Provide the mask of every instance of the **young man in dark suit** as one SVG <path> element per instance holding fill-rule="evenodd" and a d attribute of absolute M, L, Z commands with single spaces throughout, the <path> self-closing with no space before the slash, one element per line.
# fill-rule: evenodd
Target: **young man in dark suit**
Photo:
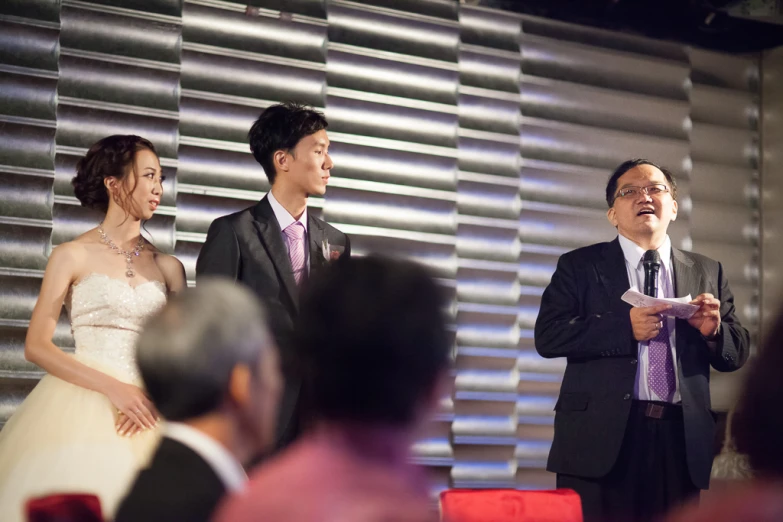
<path fill-rule="evenodd" d="M 140 373 L 150 398 L 166 421 L 161 441 L 147 468 L 142 470 L 117 511 L 115 522 L 207 522 L 224 495 L 242 490 L 247 478 L 243 467 L 273 446 L 279 396 L 282 386 L 275 344 L 264 323 L 264 312 L 253 294 L 228 280 L 201 281 L 197 288 L 187 290 L 173 297 L 159 314 L 152 318 L 139 338 L 137 359 Z"/>
<path fill-rule="evenodd" d="M 558 487 L 572 488 L 580 494 L 586 520 L 650 520 L 709 486 L 715 423 L 710 410 L 709 376 L 711 366 L 719 371 L 734 371 L 743 365 L 749 354 L 749 335 L 736 318 L 733 297 L 720 262 L 672 247 L 666 229 L 677 216 L 676 183 L 671 173 L 647 160 L 631 160 L 620 165 L 611 176 L 606 188 L 609 222 L 617 228 L 618 236 L 614 241 L 587 246 L 563 255 L 542 300 L 535 328 L 536 350 L 544 357 L 566 357 L 568 361 L 556 407 L 555 432 L 547 469 L 556 473 Z M 692 297 L 699 310 L 688 320 L 667 316 L 668 305 L 632 308 L 620 298 L 632 285 L 641 291 L 654 281 L 658 297 Z"/>
<path fill-rule="evenodd" d="M 350 256 L 350 242 L 346 235 L 308 212 L 307 204 L 309 196 L 325 194 L 333 163 L 328 153 L 329 139 L 326 130 L 328 123 L 322 114 L 307 107 L 291 104 L 279 104 L 265 109 L 249 131 L 250 148 L 255 158 L 263 168 L 271 184 L 271 190 L 258 204 L 239 212 L 216 219 L 211 225 L 197 261 L 197 281 L 204 275 L 224 275 L 251 288 L 265 305 L 273 334 L 280 350 L 285 389 L 280 409 L 277 439 L 277 448 L 288 445 L 301 431 L 300 378 L 295 357 L 290 346 L 294 320 L 298 314 L 300 289 L 311 273 L 340 256 Z"/>

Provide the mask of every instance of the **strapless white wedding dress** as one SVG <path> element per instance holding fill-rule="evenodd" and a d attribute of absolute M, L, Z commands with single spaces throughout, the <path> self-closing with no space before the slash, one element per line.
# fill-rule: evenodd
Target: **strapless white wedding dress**
<path fill-rule="evenodd" d="M 104 514 L 109 520 L 140 467 L 146 464 L 159 438 L 158 430 L 150 430 L 131 437 L 121 437 L 115 430 L 117 411 L 105 395 L 69 383 L 51 375 L 45 375 L 0 432 L 0 522 L 24 521 L 24 502 L 31 497 L 65 492 L 92 493 L 100 497 Z M 141 385 L 135 362 L 135 343 L 145 320 L 166 303 L 166 286 L 153 280 L 133 288 L 125 281 L 94 273 L 72 287 L 66 299 L 76 346 L 74 357 L 83 363 L 128 383 Z"/>

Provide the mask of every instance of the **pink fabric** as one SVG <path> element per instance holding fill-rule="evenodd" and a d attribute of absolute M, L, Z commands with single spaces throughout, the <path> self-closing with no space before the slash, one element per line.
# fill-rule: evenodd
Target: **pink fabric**
<path fill-rule="evenodd" d="M 448 490 L 441 493 L 441 501 L 442 521 L 447 522 L 583 522 L 581 502 L 577 493 L 569 489 L 560 489 L 552 491 L 522 491 L 510 489 L 499 489 L 495 490 Z"/>
<path fill-rule="evenodd" d="M 264 520 L 283 522 L 433 522 L 438 520 L 437 511 L 428 494 L 427 483 L 423 476 L 421 469 L 407 462 L 409 442 L 396 433 L 387 430 L 322 426 L 296 443 L 282 454 L 252 473 L 247 487 L 240 493 L 227 500 L 218 510 L 215 520 L 219 522 L 246 522 Z"/>
<path fill-rule="evenodd" d="M 305 272 L 305 229 L 302 223 L 297 221 L 285 228 L 284 232 L 288 240 L 289 251 L 289 255 L 295 280 L 298 286 L 301 282 Z"/>

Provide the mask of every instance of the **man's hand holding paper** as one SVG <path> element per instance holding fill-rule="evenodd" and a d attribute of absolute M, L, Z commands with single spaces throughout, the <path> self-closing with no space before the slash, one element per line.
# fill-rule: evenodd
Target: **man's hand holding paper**
<path fill-rule="evenodd" d="M 717 335 L 719 331 L 721 321 L 720 308 L 720 301 L 709 293 L 702 293 L 689 303 L 690 305 L 698 307 L 694 314 L 688 319 L 689 324 L 700 331 L 701 335 L 710 340 Z"/>
<path fill-rule="evenodd" d="M 696 300 L 692 300 L 690 295 L 679 298 L 654 298 L 643 294 L 634 288 L 631 288 L 623 294 L 622 300 L 630 304 L 635 307 L 643 308 L 664 305 L 670 305 L 670 307 L 662 310 L 660 314 L 665 316 L 669 316 L 687 320 L 691 319 L 700 308 L 701 304 L 701 298 L 709 294 L 702 294 Z"/>

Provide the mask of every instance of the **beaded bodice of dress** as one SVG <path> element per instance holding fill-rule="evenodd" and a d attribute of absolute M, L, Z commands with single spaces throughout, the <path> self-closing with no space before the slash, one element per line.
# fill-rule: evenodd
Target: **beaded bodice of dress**
<path fill-rule="evenodd" d="M 81 362 L 111 373 L 115 377 L 128 382 L 138 382 L 138 374 L 135 361 L 135 343 L 146 319 L 161 308 L 166 302 L 166 286 L 157 281 L 149 281 L 133 287 L 123 280 L 113 278 L 103 274 L 92 273 L 71 287 L 69 297 L 66 301 L 76 348 L 75 355 Z"/>

